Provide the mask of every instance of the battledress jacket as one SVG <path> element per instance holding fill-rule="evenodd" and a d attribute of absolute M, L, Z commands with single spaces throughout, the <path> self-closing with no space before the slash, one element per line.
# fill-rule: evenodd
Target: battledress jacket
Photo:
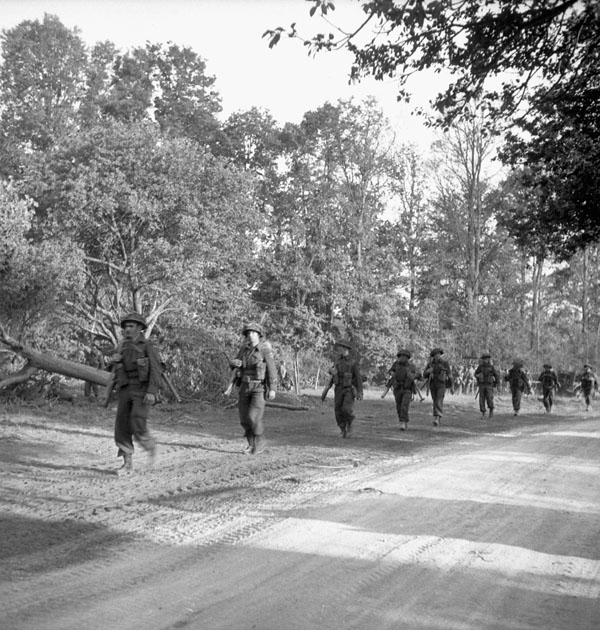
<path fill-rule="evenodd" d="M 160 388 L 162 371 L 160 358 L 156 349 L 151 341 L 140 335 L 137 340 L 133 341 L 124 340 L 120 346 L 121 362 L 117 364 L 117 383 L 120 389 L 130 384 L 137 389 L 156 396 Z"/>
<path fill-rule="evenodd" d="M 244 345 L 239 351 L 237 357 L 243 364 L 239 369 L 238 386 L 243 382 L 258 381 L 264 382 L 265 390 L 276 390 L 277 374 L 273 357 L 270 343 L 261 341 L 254 347 Z"/>

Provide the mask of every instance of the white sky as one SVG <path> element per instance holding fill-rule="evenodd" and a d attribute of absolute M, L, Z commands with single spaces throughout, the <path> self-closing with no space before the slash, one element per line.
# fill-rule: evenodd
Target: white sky
<path fill-rule="evenodd" d="M 328 25 L 308 16 L 310 4 L 304 0 L 0 0 L 0 30 L 12 28 L 24 20 L 42 19 L 45 12 L 55 15 L 69 28 L 77 27 L 83 40 L 90 46 L 98 41 L 110 40 L 123 50 L 146 43 L 173 43 L 190 47 L 207 61 L 207 74 L 216 77 L 216 88 L 222 98 L 223 116 L 255 106 L 268 110 L 278 122 L 300 122 L 304 113 L 319 107 L 327 101 L 334 103 L 341 98 L 375 96 L 396 130 L 398 140 L 426 148 L 432 140 L 432 132 L 424 127 L 420 118 L 410 114 L 411 108 L 396 102 L 396 85 L 394 81 L 382 82 L 366 80 L 357 85 L 348 85 L 348 75 L 352 59 L 348 52 L 325 53 L 310 58 L 301 42 L 284 37 L 274 49 L 269 49 L 267 39 L 261 39 L 265 30 L 279 26 L 287 27 L 296 21 L 300 33 L 307 34 L 324 30 Z M 357 0 L 336 0 L 336 10 L 331 15 L 332 22 L 343 25 L 357 25 L 363 15 Z M 415 103 L 425 105 L 434 95 L 434 84 L 423 80 L 415 93 Z"/>

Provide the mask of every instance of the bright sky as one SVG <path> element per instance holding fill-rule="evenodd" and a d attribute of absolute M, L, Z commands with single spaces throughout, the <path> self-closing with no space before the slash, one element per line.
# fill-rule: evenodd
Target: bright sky
<path fill-rule="evenodd" d="M 43 19 L 44 12 L 56 15 L 69 28 L 77 27 L 83 40 L 89 45 L 108 39 L 123 50 L 149 42 L 156 43 L 173 43 L 190 47 L 206 61 L 208 74 L 216 77 L 216 88 L 221 96 L 224 116 L 256 106 L 267 110 L 280 122 L 300 122 L 304 113 L 341 98 L 375 96 L 396 130 L 398 140 L 427 148 L 432 138 L 432 132 L 425 128 L 419 118 L 411 115 L 409 107 L 396 103 L 396 83 L 366 80 L 357 85 L 348 85 L 348 75 L 352 59 L 350 53 L 342 52 L 321 54 L 310 58 L 301 42 L 284 37 L 274 49 L 269 49 L 267 39 L 261 39 L 265 30 L 279 26 L 288 27 L 294 21 L 300 33 L 307 34 L 324 30 L 327 25 L 308 15 L 310 4 L 304 0 L 0 0 L 0 30 L 11 28 L 24 20 Z M 358 24 L 362 16 L 358 0 L 336 0 L 336 10 L 330 15 L 333 23 L 349 26 Z M 415 102 L 424 105 L 433 97 L 433 85 L 423 82 L 415 95 Z"/>

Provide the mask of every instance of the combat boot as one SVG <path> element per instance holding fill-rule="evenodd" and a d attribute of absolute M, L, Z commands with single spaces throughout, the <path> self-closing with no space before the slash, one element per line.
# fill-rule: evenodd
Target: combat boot
<path fill-rule="evenodd" d="M 261 436 L 255 436 L 254 441 L 254 445 L 252 453 L 254 454 L 258 454 L 262 453 L 265 449 L 265 441 L 263 437 Z"/>
<path fill-rule="evenodd" d="M 491 420 L 493 418 L 494 414 L 494 410 L 495 409 L 491 408 L 489 410 L 489 419 Z"/>
<path fill-rule="evenodd" d="M 157 449 L 156 445 L 149 450 L 148 457 L 148 466 L 149 468 L 153 468 L 155 466 L 157 458 Z"/>
<path fill-rule="evenodd" d="M 486 419 L 486 413 L 487 412 L 483 411 L 481 413 L 481 419 L 484 420 Z M 491 417 L 491 413 L 490 411 L 490 415 Z"/>
<path fill-rule="evenodd" d="M 439 416 L 435 416 L 433 421 L 433 425 L 435 426 L 439 426 L 440 424 L 440 418 Z"/>
<path fill-rule="evenodd" d="M 117 475 L 119 476 L 132 474 L 133 470 L 132 459 L 132 455 L 127 453 L 123 455 L 124 460 L 123 464 L 117 471 Z"/>
<path fill-rule="evenodd" d="M 253 436 L 247 436 L 246 438 L 248 443 L 244 451 L 245 454 L 250 454 L 254 453 L 255 445 L 255 437 Z"/>
<path fill-rule="evenodd" d="M 403 421 L 401 422 L 400 423 L 400 430 L 402 431 L 406 431 L 407 429 L 407 422 Z"/>
<path fill-rule="evenodd" d="M 352 423 L 347 423 L 346 430 L 346 437 L 349 438 L 352 436 L 353 432 L 353 428 Z"/>

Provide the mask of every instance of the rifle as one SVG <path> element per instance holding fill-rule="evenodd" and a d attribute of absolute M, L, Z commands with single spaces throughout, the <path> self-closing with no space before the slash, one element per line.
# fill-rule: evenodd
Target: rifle
<path fill-rule="evenodd" d="M 229 396 L 231 393 L 236 382 L 240 377 L 240 373 L 239 369 L 234 369 L 232 371 L 229 383 L 224 393 L 225 396 Z"/>
<path fill-rule="evenodd" d="M 421 393 L 420 388 L 417 387 L 415 383 L 413 383 L 413 388 L 414 386 L 413 393 L 417 392 L 416 393 L 418 394 L 420 401 L 421 402 L 425 401 L 424 400 L 424 398 L 422 394 Z"/>
<path fill-rule="evenodd" d="M 386 386 L 386 388 L 382 395 L 381 396 L 382 399 L 385 398 L 385 397 L 392 387 L 393 385 L 393 379 L 391 378 L 387 381 Z"/>
<path fill-rule="evenodd" d="M 324 401 L 329 391 L 333 385 L 334 384 L 334 380 L 333 375 L 330 379 L 329 383 L 326 385 L 321 394 L 321 400 Z"/>
<path fill-rule="evenodd" d="M 175 398 L 178 403 L 182 402 L 180 397 L 169 378 L 168 375 L 163 372 L 162 374 L 161 374 L 164 381 Z"/>
<path fill-rule="evenodd" d="M 107 408 L 110 402 L 112 395 L 112 393 L 116 383 L 116 371 L 115 364 L 113 364 L 110 374 L 109 380 L 105 388 L 104 396 L 102 402 L 102 407 Z"/>

